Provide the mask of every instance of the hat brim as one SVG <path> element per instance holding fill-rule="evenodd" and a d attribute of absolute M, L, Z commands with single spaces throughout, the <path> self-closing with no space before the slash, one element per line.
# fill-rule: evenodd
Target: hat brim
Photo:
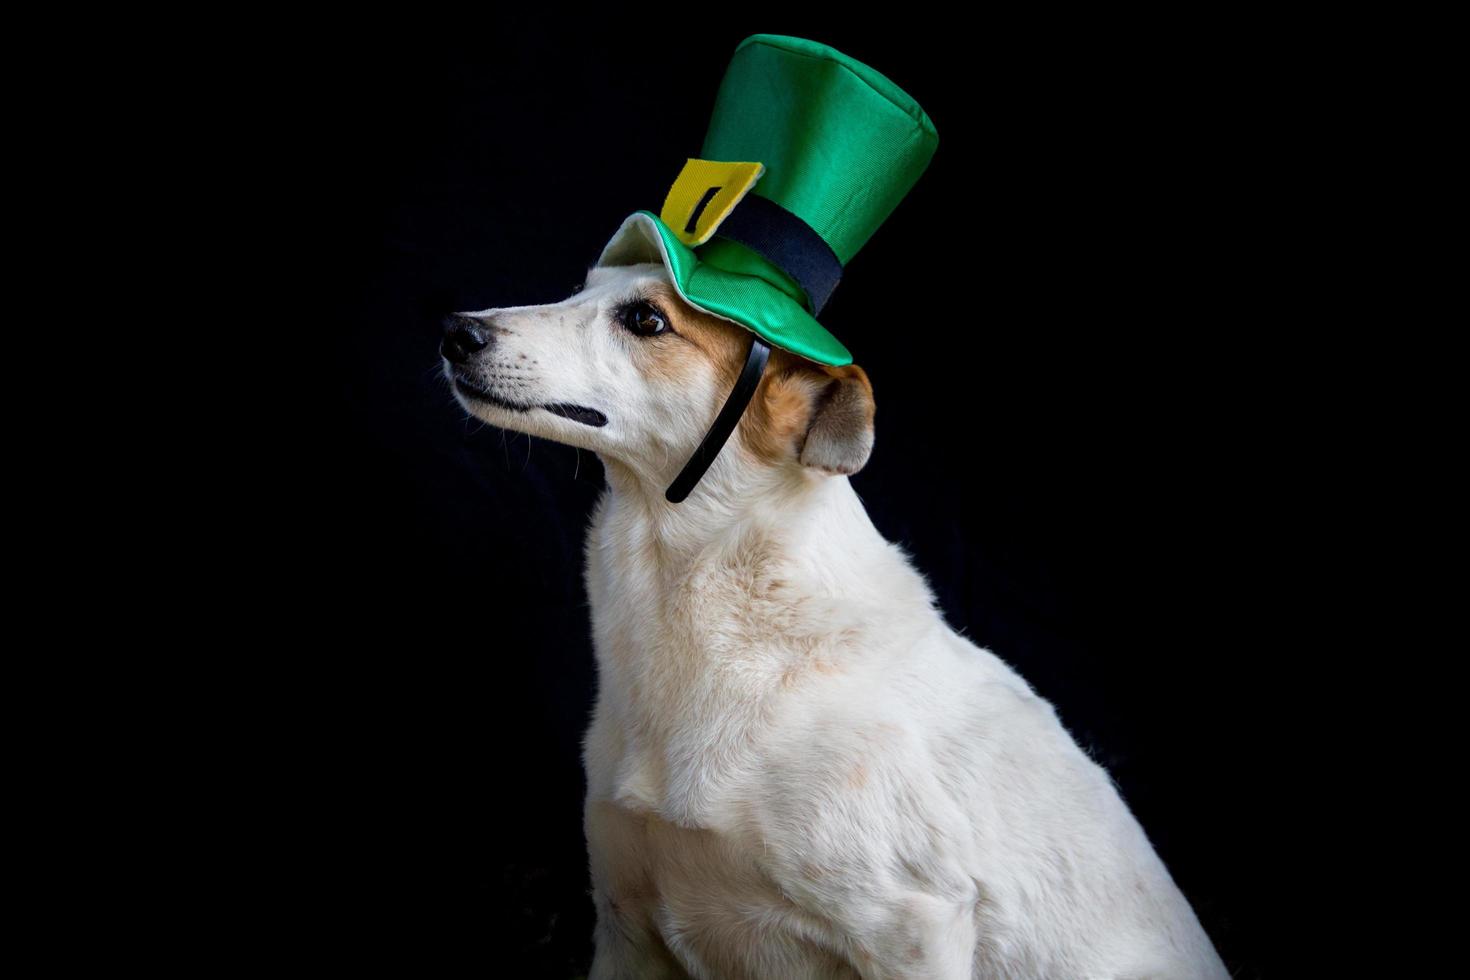
<path fill-rule="evenodd" d="M 663 261 L 680 296 L 693 307 L 733 322 L 752 331 L 772 345 L 817 362 L 837 367 L 853 362 L 848 349 L 791 296 L 762 278 L 728 271 L 704 262 L 653 212 L 642 209 L 628 216 L 606 245 L 595 266 L 601 267 Z"/>

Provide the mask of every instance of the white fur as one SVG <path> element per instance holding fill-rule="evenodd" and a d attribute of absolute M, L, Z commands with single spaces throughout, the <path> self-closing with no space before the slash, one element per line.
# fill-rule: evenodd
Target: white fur
<path fill-rule="evenodd" d="M 847 478 L 800 466 L 758 466 L 732 439 L 686 502 L 670 505 L 662 495 L 724 398 L 715 372 L 671 386 L 649 382 L 639 370 L 633 344 L 647 343 L 607 322 L 609 308 L 648 278 L 669 279 L 658 263 L 592 269 L 585 290 L 558 304 L 489 311 L 502 335 L 470 371 L 523 403 L 576 402 L 605 410 L 609 425 L 595 429 L 534 408 L 520 413 L 465 399 L 470 411 L 495 424 L 593 449 L 604 462 L 608 484 L 587 532 L 586 571 L 600 686 L 583 753 L 588 777 L 585 823 L 598 914 L 593 978 L 1138 978 L 1212 980 L 1229 975 L 1191 909 L 1105 772 L 1077 747 L 1047 702 L 999 658 L 950 629 L 908 554 L 878 533 Z"/>

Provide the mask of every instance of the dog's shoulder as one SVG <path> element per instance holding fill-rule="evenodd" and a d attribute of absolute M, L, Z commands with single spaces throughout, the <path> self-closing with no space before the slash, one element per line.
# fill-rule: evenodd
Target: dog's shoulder
<path fill-rule="evenodd" d="M 984 866 L 986 841 L 1034 833 L 1040 836 L 1059 826 L 1082 828 L 1130 820 L 1109 774 L 1083 751 L 1062 724 L 1056 709 L 998 657 L 946 628 L 900 654 L 863 661 L 855 676 L 835 678 L 792 701 L 769 733 L 764 766 L 750 791 L 767 833 L 809 854 L 831 851 L 830 860 L 950 861 L 961 877 Z M 853 855 L 854 848 L 868 848 L 867 857 Z"/>

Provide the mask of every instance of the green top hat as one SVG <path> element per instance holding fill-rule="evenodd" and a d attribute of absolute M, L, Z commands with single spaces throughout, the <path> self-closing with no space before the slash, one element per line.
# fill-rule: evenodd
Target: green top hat
<path fill-rule="evenodd" d="M 745 326 L 769 344 L 834 367 L 851 363 L 853 355 L 816 318 L 841 276 L 842 271 L 918 180 L 938 147 L 935 126 L 917 102 L 883 74 L 821 43 L 788 36 L 756 33 L 739 43 L 723 78 L 699 158 L 690 158 L 669 192 L 660 215 L 643 209 L 625 219 L 596 262 L 597 267 L 663 260 L 681 297 L 693 306 Z"/>

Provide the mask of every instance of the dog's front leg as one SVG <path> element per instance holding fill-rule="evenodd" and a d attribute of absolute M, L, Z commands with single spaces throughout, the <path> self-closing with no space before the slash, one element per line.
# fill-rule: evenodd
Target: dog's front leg
<path fill-rule="evenodd" d="M 588 797 L 584 814 L 593 897 L 597 921 L 594 936 L 595 953 L 589 980 L 689 980 L 688 975 L 660 937 L 654 919 L 654 893 L 650 885 L 649 854 L 654 852 L 646 838 L 647 819 L 606 800 Z"/>
<path fill-rule="evenodd" d="M 671 954 L 660 938 L 649 929 L 630 919 L 608 902 L 595 889 L 594 898 L 597 910 L 597 923 L 594 935 L 595 952 L 588 980 L 691 980 L 688 974 Z"/>

